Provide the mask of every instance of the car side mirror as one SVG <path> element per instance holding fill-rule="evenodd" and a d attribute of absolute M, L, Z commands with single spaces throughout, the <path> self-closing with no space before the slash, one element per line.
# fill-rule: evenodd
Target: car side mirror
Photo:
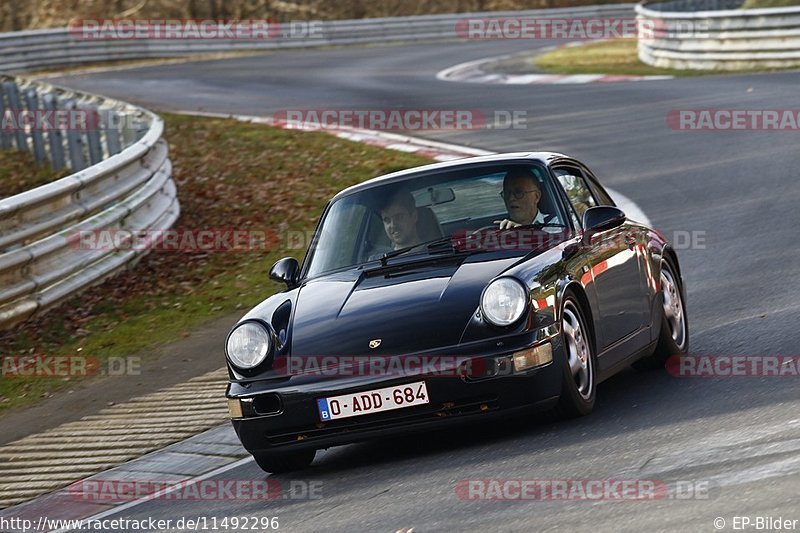
<path fill-rule="evenodd" d="M 626 214 L 620 209 L 613 206 L 598 206 L 589 209 L 584 212 L 583 219 L 583 227 L 585 233 L 608 230 L 621 225 L 626 221 Z"/>
<path fill-rule="evenodd" d="M 297 284 L 297 280 L 299 273 L 299 264 L 296 258 L 288 257 L 279 260 L 271 267 L 269 274 L 270 279 L 277 282 L 286 284 L 289 289 L 294 288 Z"/>

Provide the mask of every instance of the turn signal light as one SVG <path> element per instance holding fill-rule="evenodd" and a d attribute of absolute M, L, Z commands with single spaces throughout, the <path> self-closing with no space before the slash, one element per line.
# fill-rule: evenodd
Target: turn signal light
<path fill-rule="evenodd" d="M 231 418 L 242 418 L 243 414 L 242 407 L 239 399 L 234 399 L 228 398 L 227 402 L 230 415 Z"/>
<path fill-rule="evenodd" d="M 514 368 L 516 372 L 519 372 L 544 365 L 549 363 L 553 360 L 551 344 L 548 342 L 513 354 Z"/>

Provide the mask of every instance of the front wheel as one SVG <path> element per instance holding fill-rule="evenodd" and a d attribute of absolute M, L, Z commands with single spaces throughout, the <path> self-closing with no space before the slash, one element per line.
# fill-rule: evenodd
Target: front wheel
<path fill-rule="evenodd" d="M 276 474 L 295 471 L 304 469 L 311 465 L 316 455 L 316 450 L 304 450 L 274 454 L 253 454 L 254 459 L 260 468 L 266 472 Z"/>
<path fill-rule="evenodd" d="M 589 414 L 594 408 L 596 393 L 596 366 L 589 331 L 579 305 L 572 295 L 567 295 L 563 306 L 561 323 L 563 350 L 565 355 L 562 378 L 562 392 L 555 410 L 557 415 L 562 418 L 570 418 Z"/>
<path fill-rule="evenodd" d="M 672 356 L 683 356 L 688 353 L 689 337 L 688 322 L 685 309 L 682 286 L 669 259 L 663 259 L 660 276 L 662 304 L 662 318 L 658 343 L 653 354 L 641 359 L 634 364 L 635 368 L 641 370 L 663 368 L 667 360 Z"/>

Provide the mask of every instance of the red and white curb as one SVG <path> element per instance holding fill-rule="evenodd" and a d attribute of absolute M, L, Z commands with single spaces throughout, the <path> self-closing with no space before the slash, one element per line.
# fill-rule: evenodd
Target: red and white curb
<path fill-rule="evenodd" d="M 197 111 L 178 111 L 177 113 L 185 115 L 227 119 L 266 125 L 291 130 L 298 130 L 314 132 L 324 132 L 343 139 L 388 149 L 412 153 L 439 161 L 448 161 L 473 156 L 491 155 L 494 153 L 489 151 L 412 137 L 401 134 L 361 129 L 345 126 L 313 126 L 306 122 L 300 123 L 276 119 L 269 116 L 240 115 Z"/>
<path fill-rule="evenodd" d="M 551 84 L 570 84 L 609 83 L 664 80 L 672 79 L 672 76 L 649 76 L 606 74 L 575 74 L 571 75 L 549 74 L 512 74 L 492 73 L 484 71 L 482 67 L 486 64 L 512 58 L 512 54 L 462 63 L 443 70 L 436 74 L 436 78 L 442 81 L 472 83 L 512 85 Z"/>

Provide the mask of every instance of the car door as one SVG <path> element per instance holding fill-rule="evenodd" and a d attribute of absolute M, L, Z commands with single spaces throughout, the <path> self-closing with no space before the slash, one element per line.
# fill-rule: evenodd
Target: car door
<path fill-rule="evenodd" d="M 626 221 L 620 226 L 593 234 L 585 244 L 584 254 L 587 259 L 583 280 L 588 289 L 596 298 L 600 319 L 597 335 L 599 352 L 604 352 L 632 335 L 644 326 L 646 313 L 639 245 L 640 236 L 638 230 Z M 584 212 L 592 207 L 609 203 L 610 199 L 595 196 L 583 171 L 576 165 L 560 165 L 553 167 L 553 172 L 564 191 L 574 212 L 575 222 L 580 227 Z"/>

